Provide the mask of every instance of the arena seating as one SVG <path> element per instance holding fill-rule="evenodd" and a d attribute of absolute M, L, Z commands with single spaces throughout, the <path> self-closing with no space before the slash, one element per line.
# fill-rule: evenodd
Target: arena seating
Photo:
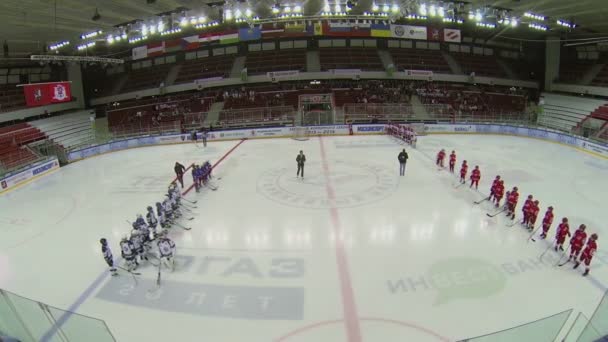
<path fill-rule="evenodd" d="M 581 79 L 589 70 L 593 66 L 594 62 L 593 61 L 573 59 L 564 59 L 560 62 L 559 75 L 559 81 L 565 83 L 580 83 Z"/>
<path fill-rule="evenodd" d="M 544 93 L 544 109 L 538 119 L 538 123 L 551 128 L 562 130 L 569 132 L 580 124 L 583 120 L 605 102 L 587 98 L 571 96 L 565 96 L 554 94 Z"/>
<path fill-rule="evenodd" d="M 154 67 L 131 71 L 125 84 L 121 90 L 123 93 L 126 92 L 134 91 L 151 88 L 158 88 L 162 82 L 164 82 L 169 70 L 173 65 L 156 65 Z"/>
<path fill-rule="evenodd" d="M 223 127 L 227 128 L 235 126 L 241 127 L 254 126 L 269 126 L 285 124 L 293 124 L 295 113 L 294 107 L 290 106 L 279 106 L 275 107 L 250 108 L 246 109 L 235 109 L 221 110 L 219 117 L 219 124 Z"/>
<path fill-rule="evenodd" d="M 228 77 L 234 61 L 234 55 L 227 55 L 223 56 L 214 56 L 191 60 L 186 61 L 182 64 L 175 82 L 176 84 L 181 83 L 186 83 L 191 82 L 197 79 L 211 78 L 214 77 Z"/>
<path fill-rule="evenodd" d="M 319 51 L 321 70 L 325 71 L 333 69 L 360 69 L 364 71 L 378 71 L 385 70 L 376 49 L 366 48 L 344 47 L 346 48 L 321 48 Z"/>
<path fill-rule="evenodd" d="M 18 87 L 14 84 L 10 84 L 6 85 L 0 85 L 0 111 L 13 110 L 25 106 L 25 98 L 23 94 L 23 89 Z"/>
<path fill-rule="evenodd" d="M 65 148 L 69 149 L 94 141 L 94 133 L 92 124 L 88 112 L 78 112 L 48 118 L 31 122 L 31 125 L 45 133 L 48 138 Z"/>
<path fill-rule="evenodd" d="M 9 170 L 30 163 L 39 157 L 24 145 L 40 140 L 45 139 L 46 135 L 38 129 L 26 123 L 18 124 L 6 127 L 0 128 L 0 166 L 5 170 Z"/>
<path fill-rule="evenodd" d="M 182 127 L 200 126 L 206 117 L 206 113 L 214 102 L 214 98 L 198 92 L 191 92 L 178 95 L 168 95 L 160 97 L 152 97 L 120 103 L 120 106 L 113 107 L 107 111 L 108 125 L 111 132 L 117 136 L 128 136 L 140 134 L 144 134 L 177 132 L 181 131 Z"/>
<path fill-rule="evenodd" d="M 388 49 L 398 70 L 427 70 L 439 73 L 445 73 L 452 74 L 451 69 L 440 51 L 436 50 L 412 49 Z"/>
<path fill-rule="evenodd" d="M 474 71 L 476 76 L 502 77 L 506 77 L 505 72 L 497 62 L 495 56 L 490 56 L 460 53 L 452 53 L 451 55 L 460 65 L 464 74 L 470 75 Z"/>
<path fill-rule="evenodd" d="M 608 86 L 608 64 L 606 64 L 602 69 L 595 77 L 592 81 L 591 85 L 604 87 Z"/>
<path fill-rule="evenodd" d="M 277 50 L 254 52 L 247 53 L 245 64 L 248 74 L 262 74 L 273 71 L 283 71 L 292 70 L 305 71 L 306 65 L 306 49 L 285 49 L 283 50 Z"/>

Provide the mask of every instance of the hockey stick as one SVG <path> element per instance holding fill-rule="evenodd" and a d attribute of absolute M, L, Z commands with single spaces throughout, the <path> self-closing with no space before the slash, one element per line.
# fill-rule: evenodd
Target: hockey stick
<path fill-rule="evenodd" d="M 455 185 L 454 187 L 454 185 L 452 186 L 456 189 L 462 186 L 463 185 L 465 184 L 463 183 L 458 184 L 460 185 Z"/>
<path fill-rule="evenodd" d="M 486 197 L 479 201 L 475 201 L 474 204 L 478 205 L 479 204 L 490 199 L 490 197 Z"/>
<path fill-rule="evenodd" d="M 216 191 L 218 188 L 219 187 L 212 185 L 209 181 L 205 186 L 209 188 L 213 191 Z"/>
<path fill-rule="evenodd" d="M 549 245 L 543 253 L 539 256 L 539 259 L 542 263 L 542 259 L 544 255 L 545 255 L 548 250 L 552 248 L 552 244 L 549 244 Z"/>
<path fill-rule="evenodd" d="M 536 241 L 533 237 L 538 230 L 542 227 L 542 223 L 540 226 L 539 224 L 539 227 L 534 230 L 533 231 L 530 235 L 530 237 L 529 237 L 527 242 L 531 241 L 536 242 Z"/>
<path fill-rule="evenodd" d="M 564 266 L 565 265 L 570 262 L 571 259 L 569 257 L 568 260 L 558 265 L 560 267 Z"/>
<path fill-rule="evenodd" d="M 499 211 L 494 214 L 487 213 L 485 214 L 489 217 L 494 217 L 507 210 L 505 209 L 503 209 Z"/>
<path fill-rule="evenodd" d="M 195 205 L 190 205 L 183 202 L 180 202 L 180 204 L 182 207 L 186 207 L 190 209 L 197 208 L 199 207 Z"/>
<path fill-rule="evenodd" d="M 123 270 L 128 272 L 132 274 L 132 275 L 136 275 L 138 276 L 142 274 L 138 272 L 134 272 L 132 271 L 117 265 L 116 267 Z"/>
<path fill-rule="evenodd" d="M 174 222 L 174 224 L 181 228 L 185 230 L 190 230 L 193 228 L 189 227 L 184 226 L 177 222 Z"/>
<path fill-rule="evenodd" d="M 148 293 L 155 292 L 159 290 L 160 290 L 161 284 L 161 270 L 162 262 L 159 262 L 157 274 L 156 285 L 156 287 L 148 290 Z"/>
<path fill-rule="evenodd" d="M 554 266 L 558 266 L 561 262 L 562 258 L 566 255 L 567 255 L 567 252 L 566 251 L 570 249 L 571 245 L 570 243 L 567 248 L 564 250 L 561 248 L 558 249 L 561 250 L 562 250 L 562 255 L 561 255 L 559 260 L 556 262 Z"/>
<path fill-rule="evenodd" d="M 193 201 L 191 201 L 183 197 L 182 196 L 182 200 L 186 201 L 187 202 L 192 204 L 196 204 L 197 202 L 197 200 Z"/>

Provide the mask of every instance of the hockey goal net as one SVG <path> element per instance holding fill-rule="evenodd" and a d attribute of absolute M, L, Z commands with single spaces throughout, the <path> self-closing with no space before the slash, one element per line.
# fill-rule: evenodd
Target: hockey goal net
<path fill-rule="evenodd" d="M 299 126 L 295 127 L 294 128 L 292 138 L 292 139 L 296 140 L 301 141 L 309 140 L 309 132 L 307 127 Z"/>

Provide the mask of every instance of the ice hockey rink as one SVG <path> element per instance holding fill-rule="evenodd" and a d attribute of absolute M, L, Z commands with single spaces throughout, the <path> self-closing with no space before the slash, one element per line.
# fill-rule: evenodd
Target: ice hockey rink
<path fill-rule="evenodd" d="M 288 139 L 245 140 L 226 156 L 240 141 L 211 142 L 206 149 L 189 144 L 139 148 L 97 156 L 64 167 L 50 175 L 0 197 L 0 288 L 59 307 L 104 320 L 118 341 L 455 341 L 505 329 L 570 309 L 590 316 L 608 285 L 608 234 L 607 227 L 608 161 L 562 145 L 520 137 L 489 135 L 430 135 L 419 138 L 417 150 L 386 136 L 311 137 L 307 142 Z M 138 213 L 145 214 L 145 208 L 161 199 L 173 174 L 174 161 L 186 164 L 218 161 L 225 156 L 214 170 L 218 191 L 189 192 L 185 198 L 198 203 L 179 223 L 192 229 L 171 228 L 170 236 L 177 244 L 176 271 L 162 270 L 161 289 L 155 292 L 157 268 L 144 264 L 137 270 L 143 274 L 135 279 L 126 272 L 111 278 L 100 251 L 99 238 L 108 238 L 115 256 L 119 255 L 118 242 Z M 510 227 L 504 214 L 491 218 L 485 214 L 497 211 L 488 203 L 472 204 L 486 196 L 495 175 L 502 175 L 507 189 L 518 185 L 521 197 L 517 213 L 528 193 L 541 201 L 540 222 L 548 205 L 555 207 L 555 218 L 548 241 L 528 241 L 529 232 L 518 225 Z M 546 251 L 561 217 L 569 217 L 572 231 L 582 223 L 599 235 L 598 248 L 589 277 L 581 277 L 584 266 L 574 271 L 571 264 L 554 267 L 560 256 L 552 250 Z M 479 192 L 459 185 L 455 176 L 434 166 L 433 158 L 440 148 L 458 153 L 457 166 L 466 158 L 471 168 L 479 164 L 482 174 Z M 399 177 L 397 155 L 404 146 L 410 155 L 405 176 Z M 295 156 L 302 149 L 307 157 L 304 179 L 297 179 Z M 67 325 L 73 317 L 66 315 L 60 322 Z"/>

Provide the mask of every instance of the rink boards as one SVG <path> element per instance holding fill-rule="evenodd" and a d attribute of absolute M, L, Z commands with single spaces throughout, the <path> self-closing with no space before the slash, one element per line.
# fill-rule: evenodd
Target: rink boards
<path fill-rule="evenodd" d="M 586 139 L 555 130 L 506 125 L 488 124 L 426 124 L 425 129 L 428 134 L 503 134 L 540 139 L 570 146 L 603 158 L 608 158 L 608 145 L 590 141 Z M 105 153 L 131 148 L 155 145 L 183 143 L 191 143 L 191 134 L 170 135 L 142 137 L 121 140 L 73 151 L 67 155 L 70 162 Z M 292 136 L 294 127 L 272 127 L 268 128 L 244 129 L 215 131 L 208 134 L 208 141 L 246 139 L 273 138 L 287 138 Z M 325 136 L 346 135 L 350 134 L 348 125 L 328 125 L 324 126 L 309 126 L 309 134 L 313 136 Z M 353 134 L 357 135 L 372 134 L 384 134 L 385 124 L 371 124 L 369 125 L 352 125 Z"/>
<path fill-rule="evenodd" d="M 59 168 L 60 166 L 57 158 L 53 158 L 53 159 L 42 162 L 35 163 L 31 165 L 26 169 L 13 174 L 9 174 L 0 180 L 0 194 L 6 192 L 40 177 L 46 175 Z"/>

